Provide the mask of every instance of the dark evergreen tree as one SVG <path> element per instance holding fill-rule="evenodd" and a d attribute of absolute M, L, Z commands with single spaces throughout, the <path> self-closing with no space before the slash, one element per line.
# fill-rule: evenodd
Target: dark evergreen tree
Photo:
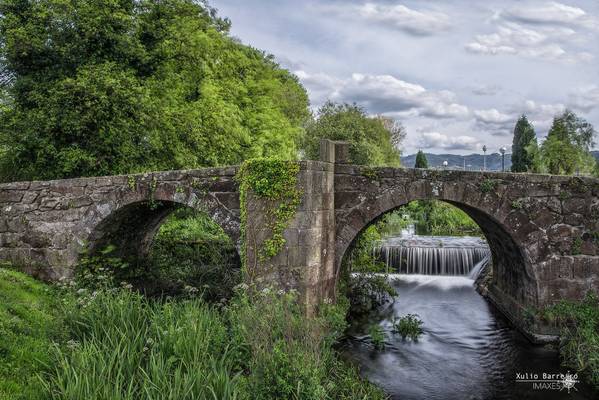
<path fill-rule="evenodd" d="M 522 115 L 518 120 L 515 127 L 513 141 L 511 158 L 512 160 L 511 172 L 527 172 L 531 170 L 533 166 L 533 154 L 530 154 L 529 149 L 531 144 L 536 144 L 537 140 L 534 128 L 525 115 Z"/>
<path fill-rule="evenodd" d="M 426 156 L 422 150 L 419 150 L 416 156 L 415 164 L 415 168 L 429 168 L 428 161 L 426 157 Z"/>

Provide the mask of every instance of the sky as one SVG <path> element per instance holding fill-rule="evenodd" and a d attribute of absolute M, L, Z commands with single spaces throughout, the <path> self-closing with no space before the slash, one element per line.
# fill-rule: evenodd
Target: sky
<path fill-rule="evenodd" d="M 410 154 L 420 149 L 427 152 L 460 154 L 481 153 L 483 144 L 493 153 L 504 145 L 510 151 L 514 125 L 520 114 L 526 114 L 533 124 L 540 141 L 546 136 L 555 115 L 569 108 L 599 128 L 599 0 L 538 1 L 492 0 L 479 1 L 463 0 L 344 1 L 284 0 L 213 0 L 209 3 L 232 21 L 231 34 L 245 43 L 274 55 L 281 65 L 296 74 L 309 93 L 311 107 L 315 110 L 327 100 L 356 103 L 373 115 L 385 115 L 400 121 L 407 129 L 407 137 L 402 146 L 403 154 Z"/>

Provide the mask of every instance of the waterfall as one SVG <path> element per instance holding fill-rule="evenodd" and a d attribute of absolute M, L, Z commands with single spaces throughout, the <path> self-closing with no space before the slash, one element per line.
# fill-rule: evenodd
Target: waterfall
<path fill-rule="evenodd" d="M 471 270 L 469 274 L 469 278 L 475 280 L 477 279 L 483 268 L 489 261 L 490 263 L 490 254 L 489 254 L 478 262 Z"/>
<path fill-rule="evenodd" d="M 373 249 L 373 255 L 385 263 L 388 272 L 394 272 L 408 274 L 439 275 L 459 275 L 468 276 L 476 267 L 483 268 L 477 265 L 485 259 L 490 259 L 490 250 L 485 241 L 476 237 L 457 237 L 423 236 L 415 235 L 411 236 L 391 237 L 377 243 Z"/>

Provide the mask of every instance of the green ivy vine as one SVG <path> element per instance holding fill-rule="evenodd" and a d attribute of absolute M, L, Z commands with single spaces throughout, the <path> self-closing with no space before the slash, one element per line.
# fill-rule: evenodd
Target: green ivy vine
<path fill-rule="evenodd" d="M 269 201 L 271 206 L 267 212 L 267 220 L 266 224 L 271 233 L 270 237 L 264 240 L 258 254 L 260 261 L 264 261 L 278 254 L 285 244 L 283 233 L 289 223 L 296 213 L 300 202 L 301 194 L 297 187 L 297 178 L 299 171 L 299 162 L 265 158 L 247 160 L 242 164 L 235 178 L 240 186 L 241 221 L 242 247 L 242 262 L 246 264 L 245 243 L 245 235 L 247 220 L 247 206 L 248 196 L 250 192 L 259 198 Z"/>

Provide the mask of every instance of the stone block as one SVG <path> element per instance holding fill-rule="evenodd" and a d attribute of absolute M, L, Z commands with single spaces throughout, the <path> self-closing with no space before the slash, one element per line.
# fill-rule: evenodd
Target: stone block
<path fill-rule="evenodd" d="M 20 202 L 22 199 L 26 191 L 16 190 L 0 189 L 0 203 L 13 203 Z"/>
<path fill-rule="evenodd" d="M 348 142 L 335 142 L 335 164 L 349 164 L 351 161 L 350 150 L 350 146 Z"/>
<path fill-rule="evenodd" d="M 320 144 L 320 155 L 319 159 L 324 162 L 331 163 L 335 163 L 335 145 L 333 141 L 326 139 L 321 139 Z"/>

